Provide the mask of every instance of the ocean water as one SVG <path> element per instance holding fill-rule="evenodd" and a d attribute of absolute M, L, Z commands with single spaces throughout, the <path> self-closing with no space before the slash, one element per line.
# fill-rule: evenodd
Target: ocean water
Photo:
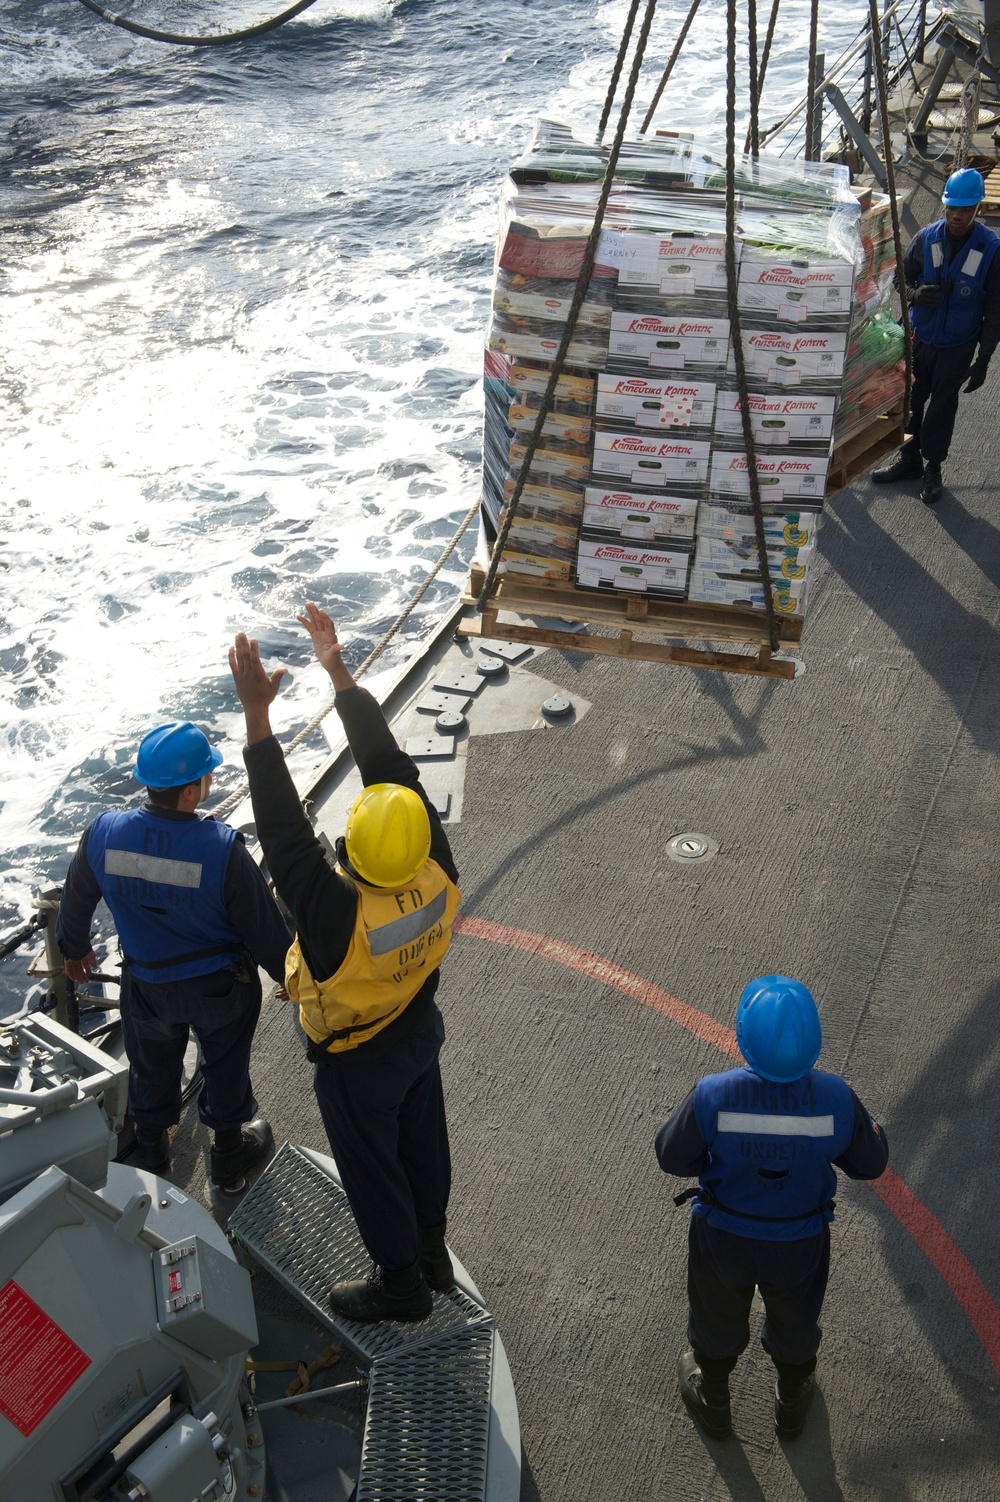
<path fill-rule="evenodd" d="M 74 0 L 4 0 L 0 36 L 0 717 L 5 754 L 0 806 L 0 939 L 29 912 L 31 888 L 60 881 L 82 828 L 99 809 L 135 798 L 130 772 L 136 743 L 152 725 L 179 716 L 200 722 L 227 755 L 215 785 L 221 797 L 241 780 L 241 720 L 225 660 L 235 630 L 256 634 L 268 659 L 292 669 L 274 716 L 280 736 L 301 727 L 327 695 L 294 615 L 308 596 L 331 610 L 356 664 L 396 616 L 478 494 L 482 343 L 488 308 L 498 187 L 539 114 L 596 123 L 627 8 L 625 0 L 324 0 L 267 37 L 224 48 L 179 49 L 136 38 L 103 22 Z M 656 121 L 723 139 L 725 10 L 719 0 L 705 0 Z M 117 0 L 123 14 L 157 27 L 200 32 L 251 25 L 273 11 L 269 0 Z M 804 89 L 807 0 L 785 0 L 761 120 L 776 120 Z M 382 662 L 389 667 L 416 649 L 459 591 L 473 543 L 471 531 Z M 661 0 L 638 102 L 643 112 L 684 16 L 688 0 Z M 825 7 L 820 42 L 832 56 L 854 35 L 867 6 Z M 18 1004 L 24 987 L 22 956 L 0 964 L 0 1012 Z M 297 762 L 303 772 L 326 753 L 318 735 Z"/>

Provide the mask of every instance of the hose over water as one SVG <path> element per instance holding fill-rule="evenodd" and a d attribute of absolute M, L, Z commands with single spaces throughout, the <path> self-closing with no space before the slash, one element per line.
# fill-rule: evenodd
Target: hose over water
<path fill-rule="evenodd" d="M 130 20 L 119 14 L 110 12 L 94 0 L 79 0 L 91 11 L 106 22 L 143 38 L 176 45 L 196 47 L 231 44 L 263 35 L 287 22 L 314 4 L 317 0 L 299 0 L 281 13 L 259 24 L 230 33 L 211 35 L 190 35 L 173 33 L 155 29 Z"/>

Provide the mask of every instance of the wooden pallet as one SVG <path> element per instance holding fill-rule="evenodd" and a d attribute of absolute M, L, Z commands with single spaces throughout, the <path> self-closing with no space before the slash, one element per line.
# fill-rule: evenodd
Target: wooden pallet
<path fill-rule="evenodd" d="M 1000 212 L 1000 166 L 995 166 L 985 178 L 985 194 L 981 207 L 981 211 L 992 215 Z"/>
<path fill-rule="evenodd" d="M 521 579 L 509 574 L 500 576 L 482 616 L 466 619 L 458 625 L 458 635 L 476 639 L 494 639 L 582 651 L 590 654 L 718 670 L 745 675 L 793 679 L 796 665 L 791 659 L 772 656 L 764 612 L 740 607 L 715 607 L 694 602 L 674 602 L 578 589 L 566 583 Z M 521 617 L 546 617 L 616 629 L 614 636 L 537 626 L 529 620 L 499 620 L 499 611 L 514 613 Z M 751 644 L 757 648 L 755 655 L 679 646 L 649 639 L 649 635 Z M 779 617 L 779 642 L 792 645 L 801 638 L 802 620 L 797 617 Z M 474 603 L 482 588 L 486 573 L 474 564 L 465 596 L 466 603 Z"/>
<path fill-rule="evenodd" d="M 849 486 L 858 478 L 873 468 L 887 455 L 902 445 L 905 437 L 903 430 L 904 413 L 902 403 L 897 401 L 888 411 L 879 415 L 852 433 L 833 450 L 826 489 L 826 500 Z"/>

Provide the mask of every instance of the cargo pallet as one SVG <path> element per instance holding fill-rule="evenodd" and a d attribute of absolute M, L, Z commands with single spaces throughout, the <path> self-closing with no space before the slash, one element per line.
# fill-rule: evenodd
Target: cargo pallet
<path fill-rule="evenodd" d="M 471 639 L 493 639 L 582 651 L 590 654 L 716 670 L 751 676 L 786 679 L 795 677 L 795 660 L 771 651 L 765 612 L 742 606 L 721 606 L 579 589 L 571 584 L 500 574 L 481 616 L 472 616 L 459 623 L 458 635 Z M 897 403 L 850 434 L 833 451 L 825 499 L 848 486 L 903 442 L 903 404 Z M 617 634 L 600 635 L 498 618 L 501 611 L 521 616 L 550 617 L 582 625 L 609 629 Z M 756 647 L 756 653 L 722 651 L 700 647 L 678 646 L 646 638 L 651 636 L 737 643 Z M 803 617 L 777 615 L 779 650 L 801 642 Z M 485 570 L 474 564 L 463 600 L 468 605 L 476 602 L 485 581 Z"/>

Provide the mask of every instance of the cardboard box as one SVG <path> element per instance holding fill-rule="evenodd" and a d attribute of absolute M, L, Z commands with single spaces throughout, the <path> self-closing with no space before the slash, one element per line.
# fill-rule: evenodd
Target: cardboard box
<path fill-rule="evenodd" d="M 757 571 L 759 555 L 755 535 L 729 538 L 698 534 L 693 565 L 719 572 L 732 572 Z M 804 578 L 812 558 L 813 548 L 811 542 L 801 546 L 778 544 L 767 548 L 768 566 L 773 580 L 778 575 L 789 580 L 800 580 Z"/>
<path fill-rule="evenodd" d="M 693 298 L 726 295 L 725 236 L 680 231 L 663 233 L 624 232 L 604 229 L 601 234 L 596 257 L 597 264 L 617 269 L 619 289 L 667 298 L 680 297 Z M 737 242 L 736 251 L 738 259 L 742 250 L 741 242 Z"/>
<path fill-rule="evenodd" d="M 611 476 L 628 483 L 628 487 L 671 489 L 679 486 L 684 493 L 702 490 L 707 480 L 711 446 L 708 441 L 680 437 L 665 438 L 597 431 L 594 436 L 593 464 L 592 471 L 594 477 Z"/>
<path fill-rule="evenodd" d="M 520 507 L 510 529 L 503 554 L 533 555 L 540 558 L 555 559 L 569 564 L 574 560 L 578 539 L 576 526 L 567 527 L 535 518 L 523 517 Z"/>
<path fill-rule="evenodd" d="M 738 295 L 739 308 L 754 316 L 783 323 L 804 324 L 820 321 L 828 326 L 847 326 L 851 315 L 854 269 L 851 263 L 840 260 L 762 259 L 748 251 L 741 262 Z"/>
<path fill-rule="evenodd" d="M 578 444 L 588 444 L 591 436 L 591 423 L 589 419 L 555 412 L 548 412 L 542 430 L 543 435 Z M 513 402 L 509 410 L 508 426 L 516 431 L 530 434 L 534 429 L 538 413 L 537 409 Z"/>
<path fill-rule="evenodd" d="M 750 380 L 773 386 L 791 387 L 819 385 L 820 389 L 839 385 L 843 373 L 848 337 L 846 333 L 815 330 L 803 333 L 774 329 L 743 329 L 743 342 L 746 373 Z M 729 375 L 735 375 L 735 361 L 730 351 L 727 370 Z"/>
<path fill-rule="evenodd" d="M 597 392 L 594 413 L 598 425 L 605 428 L 652 430 L 656 431 L 681 429 L 692 435 L 698 433 L 711 434 L 714 416 L 716 389 L 713 383 L 694 383 L 676 379 L 655 380 L 640 376 L 623 376 L 601 373 L 597 378 Z"/>
<path fill-rule="evenodd" d="M 583 508 L 583 494 L 574 494 L 529 484 L 524 487 L 518 505 L 517 515 L 519 519 L 543 521 L 558 527 L 578 530 Z M 504 513 L 515 488 L 515 481 L 511 479 L 504 486 Z"/>
<path fill-rule="evenodd" d="M 729 352 L 729 319 L 700 319 L 693 317 L 672 317 L 616 310 L 612 315 L 608 344 L 607 365 L 608 370 L 637 371 L 675 370 L 711 374 L 724 370 Z"/>
<path fill-rule="evenodd" d="M 689 577 L 688 600 L 719 606 L 728 605 L 744 605 L 763 611 L 765 607 L 764 589 L 759 576 L 710 570 L 702 567 L 692 567 Z M 808 574 L 802 581 L 772 580 L 772 597 L 776 611 L 790 615 L 804 615 L 807 602 Z"/>
<path fill-rule="evenodd" d="M 577 563 L 577 582 L 581 588 L 679 598 L 684 597 L 690 554 L 680 551 L 659 551 L 640 547 L 635 548 L 583 538 L 580 542 Z"/>
<path fill-rule="evenodd" d="M 504 551 L 498 572 L 508 572 L 515 575 L 558 582 L 568 582 L 572 572 L 572 565 L 568 561 L 511 551 Z"/>
<path fill-rule="evenodd" d="M 554 360 L 561 343 L 561 336 L 557 326 L 552 324 L 555 338 L 548 334 L 507 328 L 497 317 L 491 321 L 487 342 L 489 350 L 515 357 L 536 359 L 550 362 Z M 607 353 L 606 335 L 587 339 L 585 331 L 580 331 L 571 341 L 566 358 L 568 364 L 590 370 L 604 369 Z"/>
<path fill-rule="evenodd" d="M 565 324 L 573 299 L 572 292 L 567 296 L 554 296 L 541 291 L 509 290 L 497 285 L 493 297 L 493 306 L 497 311 L 559 324 Z M 611 312 L 611 302 L 585 299 L 580 308 L 577 317 L 577 326 L 583 329 L 589 327 L 606 329 L 610 326 Z"/>
<path fill-rule="evenodd" d="M 621 539 L 626 542 L 656 545 L 666 541 L 693 542 L 698 504 L 696 497 L 659 496 L 621 490 L 590 486 L 585 490 L 582 517 L 582 536 L 597 540 Z"/>
<path fill-rule="evenodd" d="M 753 514 L 749 506 L 712 500 L 698 503 L 697 536 L 711 536 L 756 542 L 756 535 Z M 813 543 L 818 532 L 821 514 L 819 510 L 794 509 L 762 505 L 765 537 L 769 544 L 800 546 Z"/>
<path fill-rule="evenodd" d="M 756 455 L 756 465 L 762 501 L 772 505 L 783 505 L 787 500 L 812 499 L 817 505 L 823 502 L 830 457 L 811 454 L 784 453 L 776 454 L 764 452 Z M 709 486 L 713 496 L 735 496 L 749 498 L 750 492 L 747 457 L 745 452 L 714 449 Z"/>
<path fill-rule="evenodd" d="M 508 383 L 519 396 L 523 393 L 542 395 L 546 391 L 551 374 L 551 368 L 546 366 L 537 367 L 528 365 L 520 361 L 512 361 L 507 378 Z M 592 378 L 562 373 L 557 381 L 556 399 L 580 404 L 589 414 L 594 394 L 594 382 Z"/>
<path fill-rule="evenodd" d="M 755 443 L 763 447 L 807 446 L 828 451 L 832 442 L 833 429 L 838 400 L 833 394 L 804 393 L 795 395 L 753 392 L 748 394 Z M 739 396 L 736 391 L 720 389 L 717 394 L 715 416 L 715 434 L 724 440 L 733 439 L 742 447 L 743 441 L 743 427 Z"/>
<path fill-rule="evenodd" d="M 567 444 L 563 447 L 557 447 L 559 440 L 549 440 L 536 448 L 531 460 L 530 473 L 533 478 L 545 475 L 564 475 L 585 479 L 588 475 L 590 464 L 589 452 L 573 452 L 583 446 Z M 527 442 L 516 439 L 511 443 L 509 457 L 510 467 L 515 473 L 519 471 L 527 450 Z"/>

